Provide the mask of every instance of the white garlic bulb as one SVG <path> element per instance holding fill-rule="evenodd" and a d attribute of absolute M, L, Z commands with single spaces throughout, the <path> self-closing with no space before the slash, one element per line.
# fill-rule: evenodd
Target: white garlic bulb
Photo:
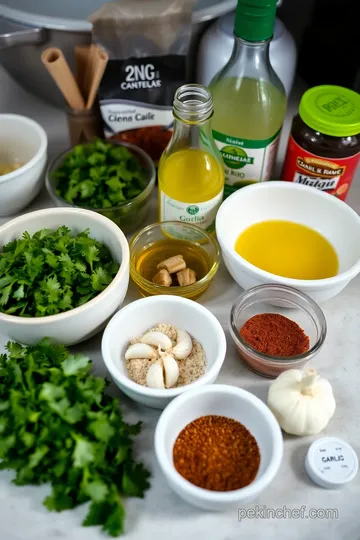
<path fill-rule="evenodd" d="M 303 371 L 295 369 L 291 369 L 280 374 L 277 378 L 270 386 L 268 396 L 268 405 L 274 414 L 283 430 L 289 434 L 298 435 L 309 435 L 316 434 L 324 429 L 333 415 L 336 407 L 336 403 L 333 394 L 331 385 L 328 381 L 319 377 L 315 370 L 309 369 Z"/>
<path fill-rule="evenodd" d="M 186 358 L 190 355 L 192 348 L 192 340 L 190 336 L 186 331 L 182 330 L 177 330 L 177 345 L 172 349 L 172 353 L 175 358 L 181 360 Z"/>

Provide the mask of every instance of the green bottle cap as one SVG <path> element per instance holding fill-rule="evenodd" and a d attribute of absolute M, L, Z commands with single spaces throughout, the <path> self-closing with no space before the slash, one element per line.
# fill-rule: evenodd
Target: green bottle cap
<path fill-rule="evenodd" d="M 238 37 L 251 42 L 267 40 L 273 36 L 276 11 L 276 6 L 277 0 L 238 0 L 238 3 L 236 12 L 234 33 Z"/>
<path fill-rule="evenodd" d="M 314 130 L 327 135 L 341 137 L 353 136 L 360 134 L 360 95 L 352 90 L 338 86 L 328 85 L 322 85 L 307 90 L 302 97 L 299 108 L 299 114 L 304 123 Z"/>

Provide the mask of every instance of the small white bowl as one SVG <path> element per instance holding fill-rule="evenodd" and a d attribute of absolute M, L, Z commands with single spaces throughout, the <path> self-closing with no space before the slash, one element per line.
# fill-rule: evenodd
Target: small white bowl
<path fill-rule="evenodd" d="M 163 412 L 160 417 L 155 430 L 155 453 L 160 466 L 170 486 L 179 496 L 192 505 L 206 510 L 223 511 L 251 502 L 271 483 L 278 471 L 281 463 L 283 452 L 283 438 L 279 425 L 270 409 L 256 396 L 242 389 L 226 385 L 213 385 L 194 389 L 175 399 Z M 239 421 L 246 427 L 255 438 L 259 447 L 261 457 L 259 470 L 256 477 L 252 483 L 241 489 L 225 492 L 217 492 L 201 488 L 192 484 L 178 473 L 173 464 L 173 447 L 180 432 L 191 422 L 200 417 L 209 415 L 220 415 Z"/>
<path fill-rule="evenodd" d="M 102 342 L 102 356 L 108 370 L 115 383 L 127 396 L 136 401 L 150 407 L 162 409 L 175 397 L 190 389 L 214 382 L 220 370 L 224 360 L 226 351 L 226 340 L 224 332 L 219 322 L 211 312 L 201 305 L 193 301 L 183 298 L 170 295 L 162 295 L 143 298 L 129 304 L 123 308 L 111 319 L 104 332 Z M 169 389 L 156 389 L 145 387 L 136 383 L 130 379 L 126 368 L 125 353 L 131 339 L 141 335 L 145 332 L 160 323 L 171 324 L 187 332 L 203 346 L 207 359 L 207 365 L 205 374 L 195 381 L 187 385 Z"/>
<path fill-rule="evenodd" d="M 37 195 L 42 187 L 47 157 L 47 136 L 44 130 L 38 123 L 31 119 L 23 116 L 12 114 L 0 114 L 0 164 L 24 163 L 24 165 L 14 171 L 4 175 L 0 175 L 0 216 L 7 216 L 19 211 L 28 205 Z"/>
<path fill-rule="evenodd" d="M 245 290 L 266 283 L 278 283 L 298 289 L 311 297 L 318 304 L 337 295 L 360 271 L 360 216 L 346 204 L 335 197 L 310 187 L 294 183 L 269 181 L 242 188 L 226 199 L 219 209 L 216 220 L 216 232 L 225 264 L 235 281 Z M 304 280 L 282 277 L 260 269 L 248 262 L 235 251 L 235 242 L 240 233 L 253 224 L 265 220 L 286 220 L 303 224 L 321 233 L 334 246 L 339 259 L 339 271 L 337 275 L 330 278 L 314 280 Z"/>
<path fill-rule="evenodd" d="M 89 227 L 91 236 L 108 247 L 113 257 L 120 265 L 119 271 L 106 289 L 93 299 L 81 306 L 59 314 L 43 317 L 22 317 L 4 314 L 0 312 L 0 331 L 11 339 L 27 344 L 34 344 L 44 337 L 48 337 L 67 346 L 77 343 L 89 338 L 102 329 L 107 320 L 112 316 L 122 303 L 127 291 L 129 279 L 129 249 L 127 239 L 119 228 L 110 220 L 94 212 L 88 210 L 68 208 L 53 208 L 29 213 L 8 222 L 0 228 L 0 253 L 5 244 L 20 237 L 25 230 L 32 234 L 43 228 L 55 229 L 64 224 L 75 233 L 79 233 Z"/>

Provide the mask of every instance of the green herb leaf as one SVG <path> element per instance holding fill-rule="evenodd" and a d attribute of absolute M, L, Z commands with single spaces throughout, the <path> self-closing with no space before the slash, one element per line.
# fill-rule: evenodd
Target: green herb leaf
<path fill-rule="evenodd" d="M 108 493 L 108 486 L 103 481 L 99 480 L 93 480 L 95 481 L 90 482 L 86 485 L 85 492 L 94 502 L 103 502 L 106 497 Z"/>
<path fill-rule="evenodd" d="M 110 208 L 132 199 L 141 193 L 145 188 L 148 182 L 146 173 L 136 156 L 123 146 L 100 140 L 96 140 L 90 143 L 77 145 L 66 157 L 58 169 L 52 174 L 56 184 L 56 191 L 59 196 L 69 203 L 88 208 Z"/>
<path fill-rule="evenodd" d="M 54 231 L 47 229 L 39 230 L 32 236 L 25 231 L 21 239 L 12 241 L 3 247 L 3 251 L 0 255 L 0 311 L 11 315 L 36 317 L 52 315 L 78 307 L 93 298 L 107 287 L 117 273 L 119 265 L 113 261 L 109 251 L 106 247 L 89 236 L 89 229 L 72 237 L 68 228 L 63 226 Z"/>
<path fill-rule="evenodd" d="M 70 355 L 67 359 L 62 362 L 62 367 L 65 375 L 70 376 L 76 374 L 85 367 L 89 367 L 90 363 L 89 359 L 82 355 L 75 355 L 77 356 Z"/>
<path fill-rule="evenodd" d="M 93 461 L 94 461 L 95 457 L 95 445 L 83 438 L 75 435 L 76 444 L 73 457 L 74 467 L 83 468 Z"/>
<path fill-rule="evenodd" d="M 124 532 L 125 513 L 121 499 L 121 495 L 142 497 L 149 486 L 149 473 L 143 466 L 133 461 L 133 436 L 139 432 L 141 424 L 129 425 L 124 422 L 116 400 L 106 394 L 106 381 L 89 373 L 91 361 L 82 355 L 71 355 L 63 345 L 54 344 L 47 337 L 35 346 L 26 347 L 10 341 L 6 346 L 7 354 L 0 355 L 0 469 L 13 469 L 15 473 L 14 483 L 18 485 L 50 483 L 52 492 L 43 502 L 49 510 L 58 512 L 73 508 L 90 500 L 89 511 L 83 523 L 84 526 L 100 525 L 109 535 L 116 536 Z M 48 233 L 44 233 L 43 238 L 52 238 Z M 61 234 L 66 237 L 67 233 L 64 229 Z"/>

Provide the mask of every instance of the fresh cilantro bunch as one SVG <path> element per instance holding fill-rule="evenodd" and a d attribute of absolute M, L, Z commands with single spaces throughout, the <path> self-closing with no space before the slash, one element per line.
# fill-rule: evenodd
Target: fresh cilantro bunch
<path fill-rule="evenodd" d="M 89 229 L 76 235 L 72 235 L 70 230 L 65 226 L 61 226 L 57 230 L 43 229 L 37 232 L 32 236 L 26 231 L 21 238 L 10 242 L 3 247 L 3 251 L 0 255 L 0 311 L 11 315 L 37 317 L 57 314 L 79 306 L 87 302 L 96 296 L 107 287 L 117 273 L 119 265 L 114 262 L 107 247 L 89 236 Z"/>
<path fill-rule="evenodd" d="M 97 209 L 110 208 L 131 200 L 142 192 L 146 186 L 146 174 L 138 159 L 124 146 L 118 146 L 98 139 L 91 143 L 77 145 L 65 158 L 59 168 L 54 171 L 53 177 L 56 181 L 56 193 L 66 201 L 77 206 Z"/>
<path fill-rule="evenodd" d="M 121 499 L 122 495 L 142 497 L 149 486 L 149 474 L 142 464 L 135 463 L 133 456 L 133 436 L 140 432 L 140 424 L 128 425 L 123 420 L 117 401 L 105 393 L 106 381 L 90 374 L 91 362 L 82 355 L 73 356 L 61 345 L 54 345 L 46 338 L 34 346 L 28 347 L 12 342 L 7 343 L 8 354 L 0 355 L 0 469 L 13 469 L 16 473 L 14 483 L 18 485 L 51 483 L 51 493 L 44 501 L 44 505 L 50 510 L 60 511 L 73 508 L 87 501 L 91 501 L 88 513 L 83 523 L 84 526 L 100 525 L 110 536 L 117 536 L 124 531 L 124 510 Z"/>

